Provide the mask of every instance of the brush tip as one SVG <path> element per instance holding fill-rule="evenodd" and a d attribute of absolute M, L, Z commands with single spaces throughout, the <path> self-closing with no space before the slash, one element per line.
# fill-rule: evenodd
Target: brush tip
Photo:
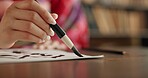
<path fill-rule="evenodd" d="M 71 50 L 78 56 L 81 57 L 83 57 L 74 45 Z"/>

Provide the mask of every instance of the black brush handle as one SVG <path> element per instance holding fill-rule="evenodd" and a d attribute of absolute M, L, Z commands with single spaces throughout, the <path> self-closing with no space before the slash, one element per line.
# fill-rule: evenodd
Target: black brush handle
<path fill-rule="evenodd" d="M 57 24 L 54 25 L 50 24 L 49 23 L 50 26 L 53 30 L 58 36 L 60 38 L 62 38 L 65 34 L 66 36 L 66 34 L 62 28 Z"/>

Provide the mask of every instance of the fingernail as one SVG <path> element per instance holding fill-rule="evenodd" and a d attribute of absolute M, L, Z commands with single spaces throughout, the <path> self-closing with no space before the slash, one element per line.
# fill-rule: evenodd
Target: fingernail
<path fill-rule="evenodd" d="M 50 40 L 52 38 L 49 36 L 47 36 L 47 40 Z"/>
<path fill-rule="evenodd" d="M 50 34 L 49 32 L 50 36 L 54 36 L 54 32 L 50 27 Z"/>
<path fill-rule="evenodd" d="M 55 25 L 56 23 L 56 22 L 53 18 L 52 20 L 50 19 L 49 19 L 49 23 Z"/>
<path fill-rule="evenodd" d="M 51 24 L 55 25 L 56 23 L 56 21 L 54 19 Z"/>

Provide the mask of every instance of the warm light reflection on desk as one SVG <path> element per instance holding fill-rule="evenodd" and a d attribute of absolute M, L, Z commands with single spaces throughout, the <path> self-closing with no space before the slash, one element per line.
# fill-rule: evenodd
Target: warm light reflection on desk
<path fill-rule="evenodd" d="M 44 62 L 28 63 L 24 63 L 6 64 L 0 64 L 0 78 L 144 78 L 148 77 L 148 73 L 147 75 L 148 69 L 148 52 L 147 54 L 148 49 L 140 48 L 142 49 L 134 48 L 125 48 L 125 50 L 129 53 L 126 55 L 120 55 L 103 53 L 105 56 L 105 58 L 101 59 L 83 60 L 62 61 L 52 62 Z M 88 52 L 93 55 L 97 54 L 99 53 L 93 52 Z"/>

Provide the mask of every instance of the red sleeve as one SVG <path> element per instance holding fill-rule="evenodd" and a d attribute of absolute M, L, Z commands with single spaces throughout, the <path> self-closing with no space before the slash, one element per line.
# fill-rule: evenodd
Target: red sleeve
<path fill-rule="evenodd" d="M 83 11 L 78 12 L 78 13 L 72 10 L 75 10 L 77 6 L 79 6 L 80 3 L 76 0 L 50 0 L 51 6 L 51 12 L 56 13 L 60 16 L 58 18 L 57 20 L 58 24 L 64 28 L 65 27 L 65 23 L 71 23 L 69 22 L 74 21 L 74 22 L 75 23 L 71 24 L 73 26 L 69 29 L 68 29 L 67 33 L 66 31 L 67 34 L 74 43 L 77 46 L 75 47 L 81 48 L 85 48 L 89 46 L 88 44 L 89 40 L 88 29 L 86 19 L 84 14 Z M 75 18 L 75 14 L 78 14 L 79 15 L 76 19 L 69 19 L 71 14 L 72 14 L 73 18 Z M 56 38 L 55 36 L 54 40 Z M 74 20 L 76 20 L 75 22 Z"/>
<path fill-rule="evenodd" d="M 59 24 L 59 25 L 63 26 L 64 21 L 68 18 L 69 17 L 67 17 L 71 10 L 73 3 L 72 1 L 75 1 L 73 0 L 50 0 L 51 6 L 51 12 L 53 13 L 57 13 L 59 15 L 59 19 L 58 17 L 57 21 Z"/>

